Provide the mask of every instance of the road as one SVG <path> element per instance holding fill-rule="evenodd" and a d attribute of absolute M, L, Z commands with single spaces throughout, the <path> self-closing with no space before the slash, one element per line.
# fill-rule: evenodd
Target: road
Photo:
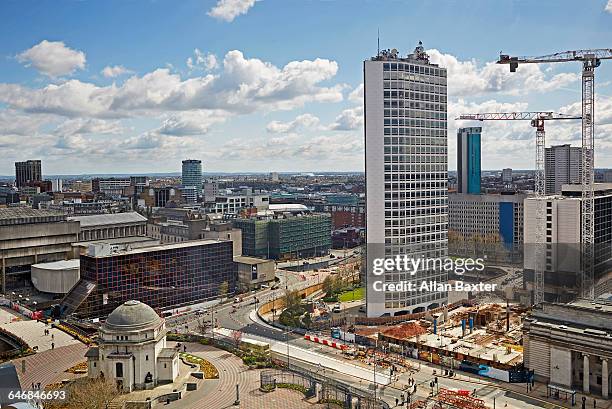
<path fill-rule="evenodd" d="M 324 371 L 326 375 L 350 385 L 356 388 L 373 392 L 371 370 L 367 367 L 357 370 L 351 370 L 349 366 L 328 363 L 339 359 L 337 350 L 305 340 L 302 336 L 284 332 L 261 321 L 255 313 L 256 304 L 255 299 L 259 302 L 265 302 L 275 295 L 281 296 L 285 288 L 277 290 L 266 289 L 244 297 L 242 302 L 222 304 L 214 308 L 217 327 L 240 331 L 247 337 L 270 343 L 273 353 L 285 359 L 287 355 L 287 342 L 289 342 L 289 359 L 291 365 L 317 372 Z M 427 399 L 432 391 L 429 384 L 436 376 L 433 370 L 437 371 L 438 385 L 433 388 L 434 395 L 439 388 L 476 391 L 477 397 L 483 399 L 489 407 L 526 408 L 562 408 L 570 405 L 555 405 L 542 400 L 546 393 L 546 387 L 537 384 L 535 390 L 527 394 L 520 389 L 524 386 L 512 385 L 480 378 L 474 375 L 462 373 L 452 378 L 440 377 L 440 369 L 419 361 L 413 360 L 414 371 L 402 373 L 395 383 L 385 386 L 378 386 L 377 395 L 393 406 L 396 398 L 401 399 L 410 378 L 416 380 L 417 390 L 411 399 Z M 171 326 L 182 331 L 198 331 L 198 319 L 193 315 L 187 315 Z M 300 281 L 297 274 L 284 272 L 280 283 L 294 290 L 314 283 Z M 209 313 L 202 318 L 210 323 L 213 315 Z M 354 365 L 349 361 L 343 360 L 346 365 Z"/>

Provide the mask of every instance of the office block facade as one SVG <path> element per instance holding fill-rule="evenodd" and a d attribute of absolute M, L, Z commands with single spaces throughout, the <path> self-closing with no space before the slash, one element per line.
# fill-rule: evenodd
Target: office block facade
<path fill-rule="evenodd" d="M 532 198 L 525 200 L 525 216 L 524 233 L 525 247 L 524 274 L 525 288 L 533 289 L 533 274 L 538 254 L 535 249 L 535 234 L 537 201 L 542 200 L 546 209 L 545 246 L 540 253 L 540 257 L 545 257 L 545 269 L 544 282 L 545 300 L 553 302 L 570 302 L 580 295 L 581 247 L 581 185 L 563 185 L 561 195 L 547 196 L 542 199 Z M 595 235 L 594 260 L 595 296 L 612 293 L 612 212 L 612 183 L 596 183 L 594 187 Z"/>
<path fill-rule="evenodd" d="M 487 253 L 489 260 L 497 257 L 501 261 L 514 261 L 518 262 L 522 260 L 524 221 L 524 200 L 528 197 L 524 194 L 473 194 L 451 193 L 449 197 L 449 248 L 450 254 L 458 256 L 482 256 Z"/>
<path fill-rule="evenodd" d="M 482 127 L 470 127 L 468 128 L 459 128 L 457 132 L 457 175 L 458 193 L 477 194 L 481 194 L 481 139 Z"/>
<path fill-rule="evenodd" d="M 545 158 L 546 194 L 560 194 L 564 184 L 572 184 L 581 183 L 580 169 L 581 169 L 581 147 L 573 147 L 567 144 L 545 148 Z"/>
<path fill-rule="evenodd" d="M 327 254 L 331 246 L 331 217 L 326 214 L 308 214 L 297 216 L 289 216 L 285 215 L 270 217 L 266 216 L 259 218 L 255 217 L 251 218 L 237 219 L 233 221 L 234 226 L 242 231 L 242 253 L 248 256 L 277 259 L 286 259 L 299 258 Z"/>
<path fill-rule="evenodd" d="M 195 188 L 196 198 L 202 194 L 202 186 L 203 182 L 202 177 L 202 164 L 201 160 L 195 160 L 190 159 L 182 161 L 182 186 L 186 188 Z M 191 202 L 191 199 L 187 202 Z"/>
<path fill-rule="evenodd" d="M 97 249 L 81 256 L 81 280 L 62 301 L 61 308 L 63 314 L 73 313 L 81 317 L 99 317 L 107 315 L 115 308 L 126 301 L 139 300 L 160 311 L 217 298 L 222 283 L 227 283 L 227 296 L 235 293 L 236 275 L 232 252 L 232 243 L 228 241 L 198 240 L 188 242 L 141 248 L 129 251 L 119 252 Z"/>
<path fill-rule="evenodd" d="M 41 160 L 28 160 L 23 162 L 15 162 L 15 166 L 16 178 L 15 176 L 16 186 L 20 188 L 27 186 L 28 182 L 33 181 L 42 181 L 42 169 Z"/>
<path fill-rule="evenodd" d="M 394 315 L 421 311 L 447 303 L 447 292 L 433 291 L 426 294 L 418 292 L 379 292 L 371 289 L 372 261 L 379 258 L 405 254 L 414 257 L 434 258 L 447 256 L 448 205 L 447 200 L 447 71 L 431 62 L 420 43 L 413 53 L 404 58 L 399 56 L 396 50 L 384 51 L 364 63 L 365 145 L 366 181 L 367 261 L 367 316 Z M 390 283 L 406 281 L 419 285 L 423 280 L 445 283 L 448 277 L 443 271 L 423 270 L 414 275 L 404 272 L 387 271 L 381 279 Z"/>

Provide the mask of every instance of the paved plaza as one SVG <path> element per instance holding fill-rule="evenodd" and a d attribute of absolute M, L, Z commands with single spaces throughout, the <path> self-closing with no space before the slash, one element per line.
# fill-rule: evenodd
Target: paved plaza
<path fill-rule="evenodd" d="M 228 408 L 263 409 L 318 409 L 326 407 L 325 405 L 315 404 L 305 400 L 303 393 L 282 389 L 267 393 L 259 391 L 260 381 L 259 377 L 261 370 L 251 370 L 243 364 L 241 359 L 225 351 L 204 345 L 187 343 L 187 352 L 205 358 L 215 365 L 219 372 L 219 379 L 205 381 L 198 390 L 189 394 L 183 399 L 171 403 L 165 407 L 178 409 L 189 408 L 213 408 L 217 409 Z M 240 395 L 240 406 L 234 406 L 236 395 L 236 385 L 239 385 Z"/>
<path fill-rule="evenodd" d="M 0 308 L 0 327 L 23 339 L 31 348 L 41 352 L 54 348 L 58 348 L 69 345 L 80 344 L 80 341 L 76 340 L 71 336 L 58 329 L 52 327 L 41 322 L 31 320 L 15 314 L 11 311 L 4 308 Z M 45 330 L 49 330 L 49 335 L 45 335 Z M 15 320 L 15 316 L 21 318 L 21 320 Z"/>
<path fill-rule="evenodd" d="M 67 379 L 86 376 L 82 374 L 75 375 L 64 371 L 75 365 L 86 360 L 84 356 L 88 348 L 85 344 L 77 343 L 41 352 L 22 358 L 11 361 L 15 364 L 21 384 L 24 389 L 30 389 L 32 384 L 41 383 L 41 387 Z M 25 373 L 23 370 L 23 362 L 25 362 Z"/>

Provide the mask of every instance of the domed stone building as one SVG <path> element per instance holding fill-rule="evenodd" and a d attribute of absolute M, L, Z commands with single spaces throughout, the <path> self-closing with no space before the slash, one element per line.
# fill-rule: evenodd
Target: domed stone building
<path fill-rule="evenodd" d="M 102 376 L 116 380 L 119 389 L 125 392 L 130 392 L 136 389 L 148 389 L 160 384 L 173 382 L 178 377 L 179 367 L 178 350 L 166 347 L 166 331 L 165 322 L 149 305 L 133 300 L 126 302 L 115 309 L 100 328 L 98 342 L 99 346 L 90 348 L 86 354 L 88 361 L 88 376 L 93 379 Z"/>

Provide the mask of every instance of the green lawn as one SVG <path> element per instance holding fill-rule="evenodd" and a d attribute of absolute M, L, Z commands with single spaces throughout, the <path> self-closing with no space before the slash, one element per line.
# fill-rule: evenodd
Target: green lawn
<path fill-rule="evenodd" d="M 358 288 L 357 288 L 353 291 L 349 291 L 342 293 L 338 295 L 338 300 L 342 302 L 346 302 L 351 301 L 360 300 L 365 298 L 365 287 L 360 287 Z"/>

